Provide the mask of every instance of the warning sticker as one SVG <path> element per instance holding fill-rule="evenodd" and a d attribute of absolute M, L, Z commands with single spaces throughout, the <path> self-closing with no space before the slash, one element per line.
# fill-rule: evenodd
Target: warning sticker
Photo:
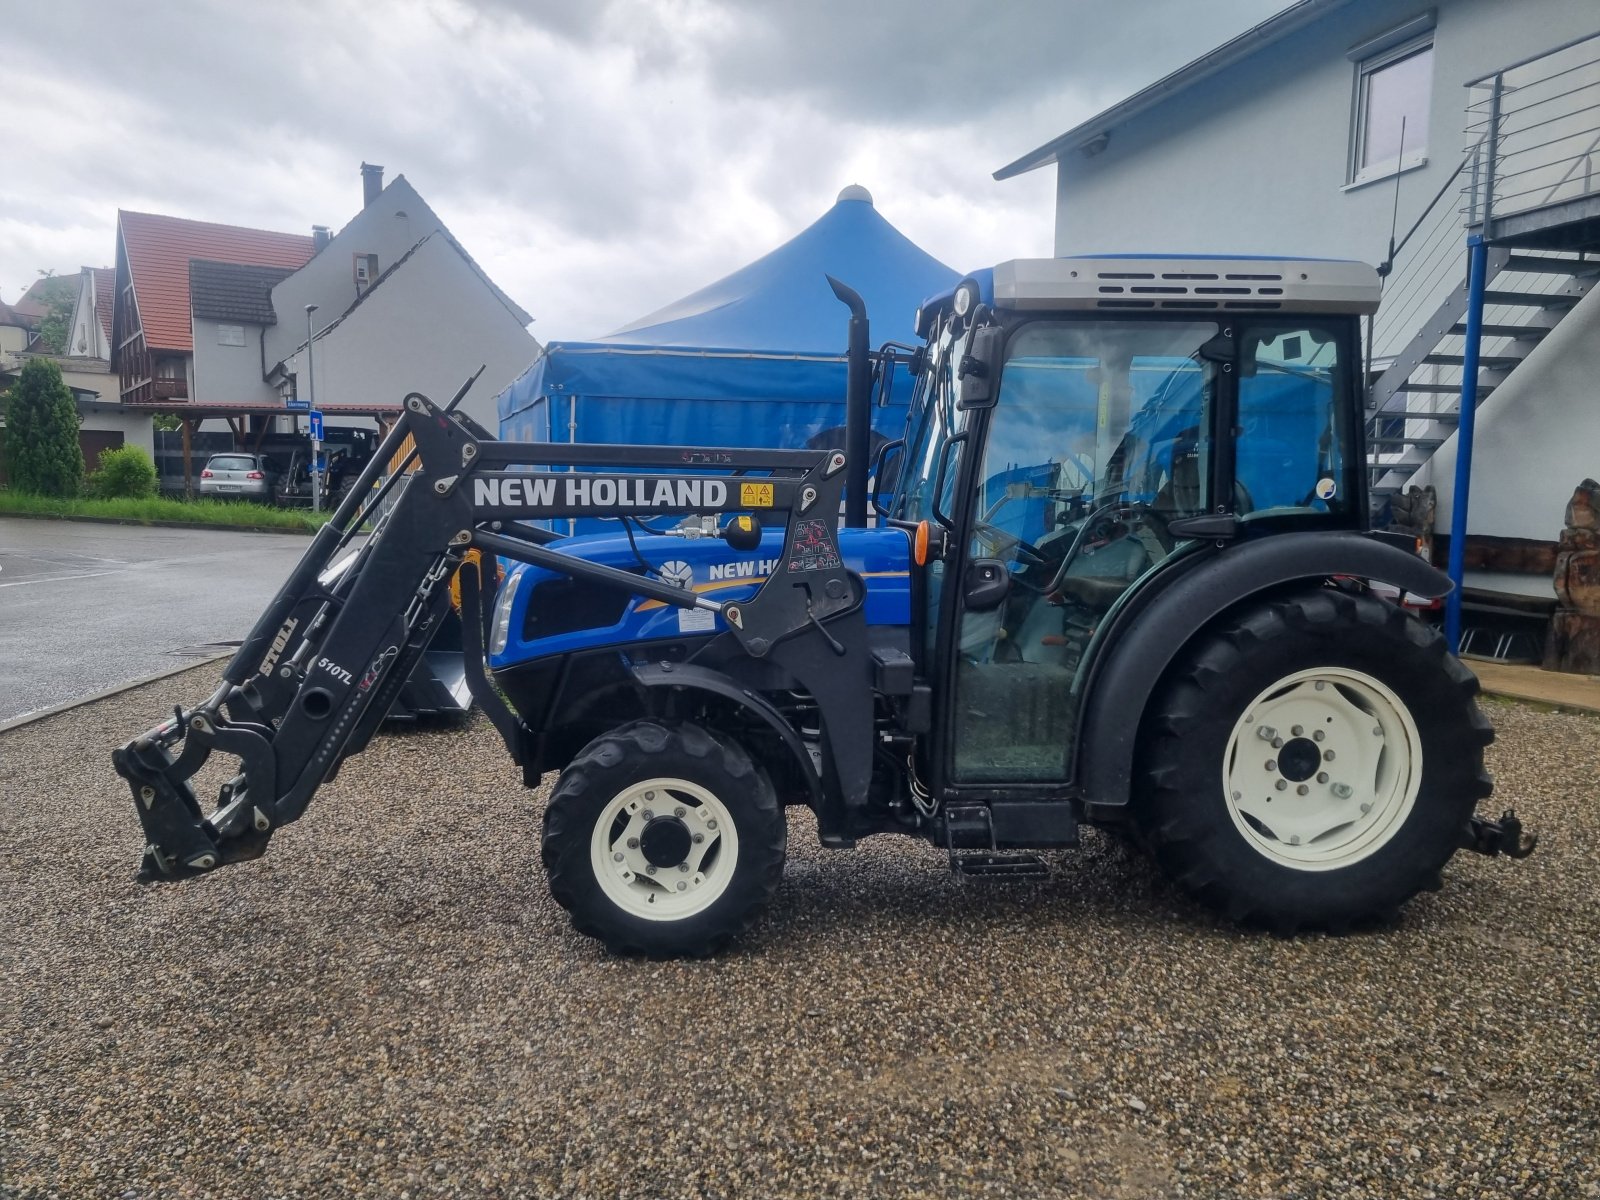
<path fill-rule="evenodd" d="M 841 563 L 830 532 L 826 522 L 819 520 L 800 521 L 795 527 L 787 567 L 789 572 L 811 572 L 837 569 Z"/>
<path fill-rule="evenodd" d="M 770 483 L 740 483 L 740 499 L 742 505 L 754 508 L 771 508 L 774 503 L 774 485 Z"/>
<path fill-rule="evenodd" d="M 678 613 L 678 625 L 680 633 L 711 631 L 715 628 L 715 616 L 710 610 L 697 609 L 680 609 Z"/>

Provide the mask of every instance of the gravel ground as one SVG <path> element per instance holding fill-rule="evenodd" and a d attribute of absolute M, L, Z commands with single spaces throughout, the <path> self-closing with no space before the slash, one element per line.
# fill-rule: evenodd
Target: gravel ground
<path fill-rule="evenodd" d="M 703 964 L 616 960 L 570 930 L 535 868 L 542 796 L 522 790 L 486 726 L 385 737 L 323 792 L 305 820 L 277 836 L 266 858 L 188 885 L 141 891 L 130 882 L 140 844 L 128 800 L 108 768 L 109 747 L 210 689 L 214 666 L 0 736 L 0 1193 L 7 1197 L 858 1196 L 1174 1197 L 1597 1197 L 1600 940 L 1600 728 L 1592 719 L 1495 704 L 1499 793 L 1544 833 L 1542 850 L 1522 865 L 1458 856 L 1440 893 L 1414 901 L 1396 926 L 1370 935 L 1289 940 L 1238 932 L 1198 911 L 1112 842 L 1090 838 L 1046 884 L 957 884 L 930 847 L 883 839 L 852 854 L 818 850 L 809 819 L 793 818 L 788 876 L 771 914 L 728 955 Z"/>

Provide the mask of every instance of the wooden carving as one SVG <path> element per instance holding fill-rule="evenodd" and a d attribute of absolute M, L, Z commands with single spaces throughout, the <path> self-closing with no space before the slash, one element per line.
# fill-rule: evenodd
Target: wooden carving
<path fill-rule="evenodd" d="M 1557 606 L 1548 639 L 1544 665 L 1545 669 L 1584 674 L 1600 674 L 1600 483 L 1587 478 L 1575 491 L 1565 513 L 1565 526 L 1558 546 L 1554 576 Z"/>

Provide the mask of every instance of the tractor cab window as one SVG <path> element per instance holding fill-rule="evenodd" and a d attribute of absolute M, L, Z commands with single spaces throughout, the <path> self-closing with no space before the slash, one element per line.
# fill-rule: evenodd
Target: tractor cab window
<path fill-rule="evenodd" d="M 1247 522 L 1279 517 L 1302 518 L 1312 514 L 1350 515 L 1357 491 L 1350 474 L 1355 465 L 1350 450 L 1349 405 L 1338 402 L 1351 385 L 1342 339 L 1333 328 L 1302 321 L 1242 323 L 1238 366 L 1234 509 Z"/>
<path fill-rule="evenodd" d="M 1199 352 L 1220 330 L 1214 321 L 1094 320 L 1035 322 L 1012 334 L 982 449 L 972 501 L 970 557 L 1000 560 L 1011 579 L 1004 602 L 961 614 L 955 684 L 955 782 L 1060 781 L 1069 771 L 1081 663 L 1095 630 L 1118 598 L 1171 553 L 1178 539 L 1167 528 L 1176 519 L 1209 511 L 1216 366 Z"/>

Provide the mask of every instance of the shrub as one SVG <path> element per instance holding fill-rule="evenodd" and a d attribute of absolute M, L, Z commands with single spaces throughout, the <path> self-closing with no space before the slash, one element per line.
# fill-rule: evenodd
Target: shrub
<path fill-rule="evenodd" d="M 99 469 L 89 476 L 87 489 L 89 496 L 100 499 L 140 499 L 156 497 L 158 493 L 158 479 L 155 467 L 149 455 L 140 446 L 124 446 L 101 453 Z"/>
<path fill-rule="evenodd" d="M 66 387 L 57 364 L 47 359 L 33 358 L 21 369 L 17 380 L 5 395 L 5 455 L 10 487 L 18 491 L 58 497 L 76 496 L 80 491 L 85 467 L 78 437 L 79 422 L 70 390 Z"/>

